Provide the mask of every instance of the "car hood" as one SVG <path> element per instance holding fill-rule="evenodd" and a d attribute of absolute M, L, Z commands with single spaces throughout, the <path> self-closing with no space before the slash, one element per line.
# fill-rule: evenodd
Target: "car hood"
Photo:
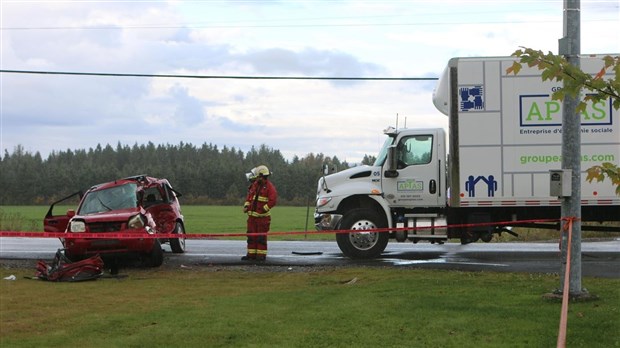
<path fill-rule="evenodd" d="M 92 214 L 86 215 L 77 215 L 73 217 L 74 220 L 79 219 L 88 222 L 99 222 L 122 221 L 128 221 L 132 217 L 140 213 L 144 214 L 144 210 L 140 208 L 128 208 L 130 209 L 117 210 L 106 212 Z"/>

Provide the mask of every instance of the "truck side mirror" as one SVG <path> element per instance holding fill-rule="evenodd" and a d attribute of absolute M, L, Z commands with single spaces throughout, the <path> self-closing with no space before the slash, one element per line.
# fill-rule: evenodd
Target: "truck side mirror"
<path fill-rule="evenodd" d="M 75 210 L 73 209 L 69 209 L 67 212 L 67 216 L 70 218 L 74 217 L 76 214 Z"/>
<path fill-rule="evenodd" d="M 393 146 L 388 147 L 387 156 L 387 160 L 386 158 L 387 165 L 386 169 L 384 173 L 384 176 L 388 178 L 393 178 L 398 177 L 399 174 L 397 170 L 397 161 L 396 150 L 397 150 L 395 145 L 391 145 Z"/>
<path fill-rule="evenodd" d="M 324 176 L 328 175 L 332 173 L 338 172 L 337 167 L 335 164 L 324 164 L 323 167 L 323 174 Z"/>

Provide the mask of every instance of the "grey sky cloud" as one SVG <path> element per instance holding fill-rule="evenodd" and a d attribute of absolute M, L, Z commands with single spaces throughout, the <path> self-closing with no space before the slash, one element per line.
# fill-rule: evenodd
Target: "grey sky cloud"
<path fill-rule="evenodd" d="M 1 57 L 2 69 L 156 74 L 329 76 L 340 77 L 437 77 L 452 56 L 508 55 L 522 44 L 547 51 L 557 49 L 557 32 L 561 32 L 561 7 L 558 2 L 487 3 L 483 11 L 476 11 L 467 0 L 438 8 L 434 2 L 417 2 L 415 6 L 397 1 L 377 2 L 333 1 L 318 2 L 254 1 L 186 1 L 14 2 L 2 3 Z M 267 143 L 289 156 L 320 152 L 354 161 L 375 151 L 382 141 L 381 130 L 399 114 L 418 125 L 445 127 L 445 119 L 432 105 L 431 94 L 436 82 L 273 81 L 164 79 L 129 77 L 100 77 L 1 74 L 0 153 L 21 143 L 26 150 L 47 153 L 59 149 L 92 147 L 99 144 L 170 143 L 211 143 L 247 149 Z M 583 52 L 620 52 L 619 25 L 616 2 L 584 2 L 582 47 Z M 390 25 L 410 17 L 450 25 Z M 491 12 L 495 24 L 485 24 Z"/>
<path fill-rule="evenodd" d="M 178 123 L 187 125 L 191 127 L 202 122 L 204 117 L 203 104 L 199 99 L 189 96 L 187 88 L 177 85 L 170 89 L 170 96 L 173 100 L 173 102 L 176 106 L 176 109 L 174 113 L 174 121 L 178 122 Z"/>
<path fill-rule="evenodd" d="M 376 64 L 364 63 L 349 54 L 335 51 L 307 48 L 299 52 L 281 48 L 273 48 L 269 49 L 261 50 L 251 52 L 244 56 L 239 57 L 239 60 L 250 64 L 254 67 L 256 71 L 272 74 L 302 74 L 310 76 L 331 76 L 340 77 L 349 76 L 363 76 L 385 71 Z"/>
<path fill-rule="evenodd" d="M 216 117 L 215 120 L 223 129 L 234 132 L 258 132 L 265 127 L 252 124 L 250 123 L 244 123 L 236 122 L 226 117 Z"/>

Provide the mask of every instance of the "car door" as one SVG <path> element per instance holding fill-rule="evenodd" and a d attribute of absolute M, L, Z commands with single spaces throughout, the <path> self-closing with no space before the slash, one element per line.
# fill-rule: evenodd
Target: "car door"
<path fill-rule="evenodd" d="M 83 194 L 81 191 L 79 191 L 74 193 L 51 204 L 49 209 L 45 217 L 43 223 L 45 232 L 65 232 L 67 226 L 69 221 L 75 214 L 75 210 L 70 209 L 66 211 L 61 215 L 54 215 L 54 211 L 53 211 L 57 204 L 62 203 L 64 205 L 75 204 L 76 208 L 81 199 Z"/>

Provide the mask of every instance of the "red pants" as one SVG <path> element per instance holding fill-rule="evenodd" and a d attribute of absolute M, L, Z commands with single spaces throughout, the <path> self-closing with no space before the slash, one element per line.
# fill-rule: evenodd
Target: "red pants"
<path fill-rule="evenodd" d="M 248 217 L 247 224 L 247 233 L 265 233 L 264 235 L 248 235 L 247 240 L 247 257 L 250 259 L 265 260 L 267 253 L 267 236 L 266 234 L 269 230 L 271 217 L 263 217 L 259 218 L 253 217 Z"/>

